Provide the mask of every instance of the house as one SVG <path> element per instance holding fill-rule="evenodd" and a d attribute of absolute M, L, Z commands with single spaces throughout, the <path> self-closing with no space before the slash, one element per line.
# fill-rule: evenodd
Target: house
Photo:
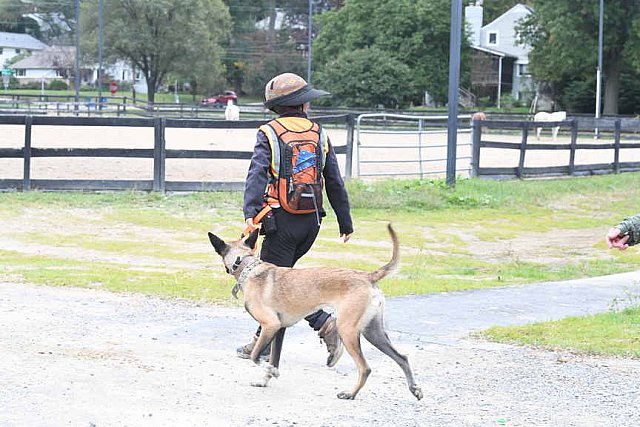
<path fill-rule="evenodd" d="M 525 18 L 533 12 L 531 8 L 523 4 L 517 4 L 494 20 L 483 26 L 483 14 L 482 1 L 476 1 L 475 5 L 465 7 L 465 19 L 470 35 L 470 39 L 473 51 L 471 69 L 471 80 L 472 90 L 478 98 L 487 96 L 495 100 L 498 105 L 502 96 L 509 93 L 515 99 L 523 101 L 531 100 L 535 93 L 535 88 L 530 74 L 528 70 L 530 46 L 519 44 L 516 35 L 516 27 Z"/>
<path fill-rule="evenodd" d="M 21 54 L 26 53 L 32 53 L 41 51 L 48 47 L 47 45 L 27 34 L 0 32 L 0 68 L 4 68 L 7 64 L 8 61 Z"/>
<path fill-rule="evenodd" d="M 27 83 L 40 82 L 48 83 L 53 80 L 68 80 L 73 75 L 75 66 L 74 61 L 75 56 L 73 47 L 59 46 L 53 46 L 37 52 L 15 63 L 11 66 L 15 78 L 23 85 Z"/>
<path fill-rule="evenodd" d="M 54 80 L 64 80 L 71 88 L 74 84 L 75 76 L 75 47 L 69 46 L 53 46 L 47 48 L 19 61 L 12 65 L 14 75 L 21 85 L 35 82 L 47 84 Z M 103 87 L 107 86 L 109 81 L 123 82 L 121 81 L 133 82 L 133 68 L 120 61 L 113 64 L 107 65 L 103 67 L 104 82 Z M 81 65 L 80 72 L 80 85 L 95 85 L 98 77 L 98 64 L 91 65 Z M 146 93 L 146 83 L 140 81 L 141 77 L 138 71 L 136 78 L 136 90 L 140 93 Z"/>

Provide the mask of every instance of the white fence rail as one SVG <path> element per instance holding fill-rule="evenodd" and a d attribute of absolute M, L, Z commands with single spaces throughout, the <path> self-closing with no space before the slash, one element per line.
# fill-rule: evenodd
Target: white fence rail
<path fill-rule="evenodd" d="M 442 176 L 446 174 L 447 149 L 447 115 L 424 116 L 382 113 L 359 114 L 356 121 L 355 134 L 357 149 L 356 153 L 357 177 L 388 176 L 417 176 L 422 179 L 426 176 Z M 459 124 L 456 166 L 456 173 L 468 175 L 471 169 L 471 140 L 470 115 L 460 115 L 458 118 Z"/>

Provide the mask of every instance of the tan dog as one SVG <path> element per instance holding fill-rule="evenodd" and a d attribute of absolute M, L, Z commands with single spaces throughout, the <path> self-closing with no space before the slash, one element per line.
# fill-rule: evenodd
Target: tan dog
<path fill-rule="evenodd" d="M 257 229 L 248 237 L 228 244 L 210 232 L 209 238 L 217 253 L 222 257 L 226 270 L 238 280 L 237 288 L 243 290 L 246 310 L 261 324 L 262 331 L 252 351 L 251 358 L 258 365 L 260 353 L 271 343 L 271 353 L 264 380 L 260 383 L 253 383 L 254 386 L 266 386 L 270 378 L 279 376 L 278 368 L 285 328 L 293 325 L 306 316 L 325 306 L 332 306 L 336 310 L 337 326 L 342 342 L 358 367 L 358 380 L 353 390 L 339 393 L 338 399 L 353 399 L 365 383 L 371 371 L 363 355 L 360 343 L 361 334 L 373 345 L 396 362 L 403 370 L 411 393 L 419 400 L 424 396 L 421 390 L 416 384 L 407 357 L 399 353 L 393 346 L 385 330 L 383 320 L 384 296 L 376 284 L 396 267 L 399 261 L 399 242 L 393 229 L 389 224 L 388 229 L 393 242 L 393 255 L 390 262 L 374 272 L 365 272 L 339 268 L 322 267 L 298 269 L 279 267 L 259 260 L 254 251 L 258 235 Z"/>

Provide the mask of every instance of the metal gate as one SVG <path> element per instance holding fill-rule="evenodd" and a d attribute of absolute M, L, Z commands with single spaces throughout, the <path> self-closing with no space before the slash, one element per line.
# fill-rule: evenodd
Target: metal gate
<path fill-rule="evenodd" d="M 447 145 L 447 116 L 426 116 L 380 113 L 358 115 L 355 129 L 357 146 L 356 158 L 357 164 L 357 173 L 358 177 L 375 176 L 417 176 L 422 179 L 426 176 L 440 177 L 446 175 Z M 470 172 L 471 148 L 471 140 L 470 115 L 459 115 L 458 120 L 458 135 L 456 172 L 467 176 Z"/>

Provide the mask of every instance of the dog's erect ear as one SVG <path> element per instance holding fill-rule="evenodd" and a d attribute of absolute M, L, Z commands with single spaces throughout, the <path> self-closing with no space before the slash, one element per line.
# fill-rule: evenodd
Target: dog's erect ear
<path fill-rule="evenodd" d="M 208 232 L 209 239 L 215 250 L 220 256 L 223 256 L 226 251 L 228 246 L 227 245 L 223 240 L 219 238 L 215 235 L 210 232 Z"/>
<path fill-rule="evenodd" d="M 251 249 L 255 249 L 256 244 L 259 233 L 259 229 L 255 229 L 250 235 L 243 243 Z"/>

